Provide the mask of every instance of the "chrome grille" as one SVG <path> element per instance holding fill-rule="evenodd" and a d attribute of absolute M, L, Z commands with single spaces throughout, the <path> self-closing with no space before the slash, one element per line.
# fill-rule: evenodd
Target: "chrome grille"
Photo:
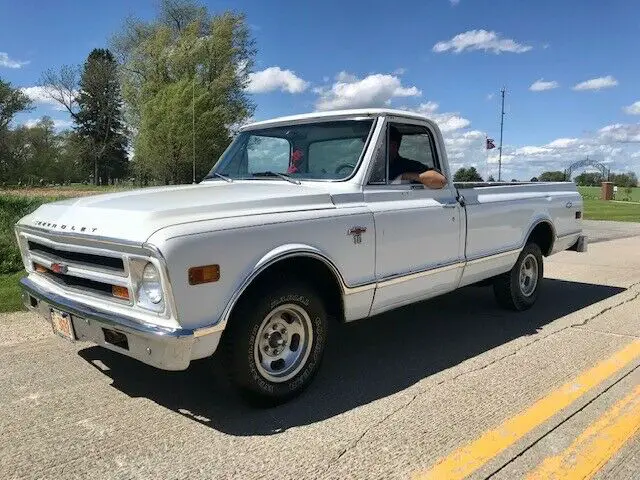
<path fill-rule="evenodd" d="M 124 262 L 122 258 L 104 256 L 68 250 L 64 250 L 30 240 L 27 241 L 29 252 L 50 260 L 55 263 L 63 263 L 68 262 L 77 265 L 89 268 L 108 269 L 116 272 L 125 273 Z"/>
<path fill-rule="evenodd" d="M 119 303 L 132 304 L 132 299 L 127 300 L 114 297 L 112 290 L 113 286 L 127 287 L 131 296 L 131 288 L 128 265 L 124 255 L 99 248 L 74 245 L 30 234 L 21 234 L 23 247 L 26 251 L 25 259 L 35 273 L 42 276 L 64 288 L 83 292 L 92 295 L 110 299 Z"/>

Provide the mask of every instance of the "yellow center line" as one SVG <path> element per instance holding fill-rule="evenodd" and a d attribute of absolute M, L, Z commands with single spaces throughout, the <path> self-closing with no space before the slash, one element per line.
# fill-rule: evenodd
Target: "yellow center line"
<path fill-rule="evenodd" d="M 507 420 L 498 427 L 488 431 L 472 442 L 460 448 L 438 461 L 434 467 L 418 475 L 414 478 L 423 479 L 452 480 L 465 478 L 516 442 L 529 432 L 542 424 L 554 415 L 568 406 L 588 391 L 622 369 L 640 356 L 640 341 L 636 340 L 609 358 L 599 363 L 541 399 L 525 410 Z"/>
<path fill-rule="evenodd" d="M 595 422 L 582 432 L 568 448 L 559 455 L 548 458 L 535 470 L 528 475 L 526 479 L 582 480 L 592 478 L 623 445 L 640 430 L 640 386 L 637 386 L 630 394 L 618 402 Z"/>

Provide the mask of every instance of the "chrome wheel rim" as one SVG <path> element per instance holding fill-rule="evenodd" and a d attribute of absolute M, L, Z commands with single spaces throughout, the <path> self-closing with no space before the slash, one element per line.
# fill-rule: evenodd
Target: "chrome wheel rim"
<path fill-rule="evenodd" d="M 276 383 L 284 382 L 292 378 L 302 370 L 309 356 L 313 339 L 312 323 L 308 314 L 301 306 L 293 304 L 287 304 L 276 307 L 264 318 L 258 330 L 258 334 L 254 343 L 254 359 L 255 365 L 260 374 L 268 381 Z"/>
<path fill-rule="evenodd" d="M 523 260 L 520 267 L 519 280 L 521 293 L 525 296 L 530 297 L 534 292 L 538 282 L 538 262 L 535 256 L 529 253 Z"/>

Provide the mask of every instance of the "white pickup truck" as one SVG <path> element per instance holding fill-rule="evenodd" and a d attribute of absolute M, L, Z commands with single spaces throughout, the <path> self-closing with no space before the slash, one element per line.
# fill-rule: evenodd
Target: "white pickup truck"
<path fill-rule="evenodd" d="M 221 358 L 242 393 L 275 404 L 291 398 L 307 386 L 319 368 L 331 323 L 358 320 L 480 282 L 491 283 L 499 304 L 516 311 L 530 308 L 537 299 L 543 276 L 543 257 L 564 250 L 586 251 L 586 239 L 581 230 L 582 200 L 573 183 L 502 183 L 454 184 L 440 130 L 434 122 L 413 113 L 383 109 L 363 109 L 292 116 L 252 124 L 243 128 L 204 180 L 196 185 L 168 186 L 48 203 L 19 221 L 15 230 L 28 276 L 22 280 L 25 305 L 50 321 L 56 333 L 71 340 L 89 341 L 161 369 L 185 370 L 193 360 L 210 357 L 219 348 L 225 348 Z M 448 183 L 438 190 L 388 177 L 398 158 L 408 158 L 443 173 Z M 400 157 L 388 158 L 389 130 L 401 132 Z"/>

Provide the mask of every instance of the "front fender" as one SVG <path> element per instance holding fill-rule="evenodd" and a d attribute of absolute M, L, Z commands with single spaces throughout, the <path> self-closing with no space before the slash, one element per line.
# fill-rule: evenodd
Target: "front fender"
<path fill-rule="evenodd" d="M 255 264 L 250 270 L 240 285 L 234 292 L 224 311 L 219 323 L 220 328 L 224 328 L 235 306 L 242 295 L 256 278 L 269 267 L 280 261 L 290 258 L 303 256 L 314 258 L 324 263 L 332 272 L 340 286 L 343 296 L 349 291 L 349 287 L 345 283 L 343 278 L 335 264 L 326 253 L 317 248 L 310 245 L 299 243 L 293 243 L 277 247 L 265 253 Z"/>

